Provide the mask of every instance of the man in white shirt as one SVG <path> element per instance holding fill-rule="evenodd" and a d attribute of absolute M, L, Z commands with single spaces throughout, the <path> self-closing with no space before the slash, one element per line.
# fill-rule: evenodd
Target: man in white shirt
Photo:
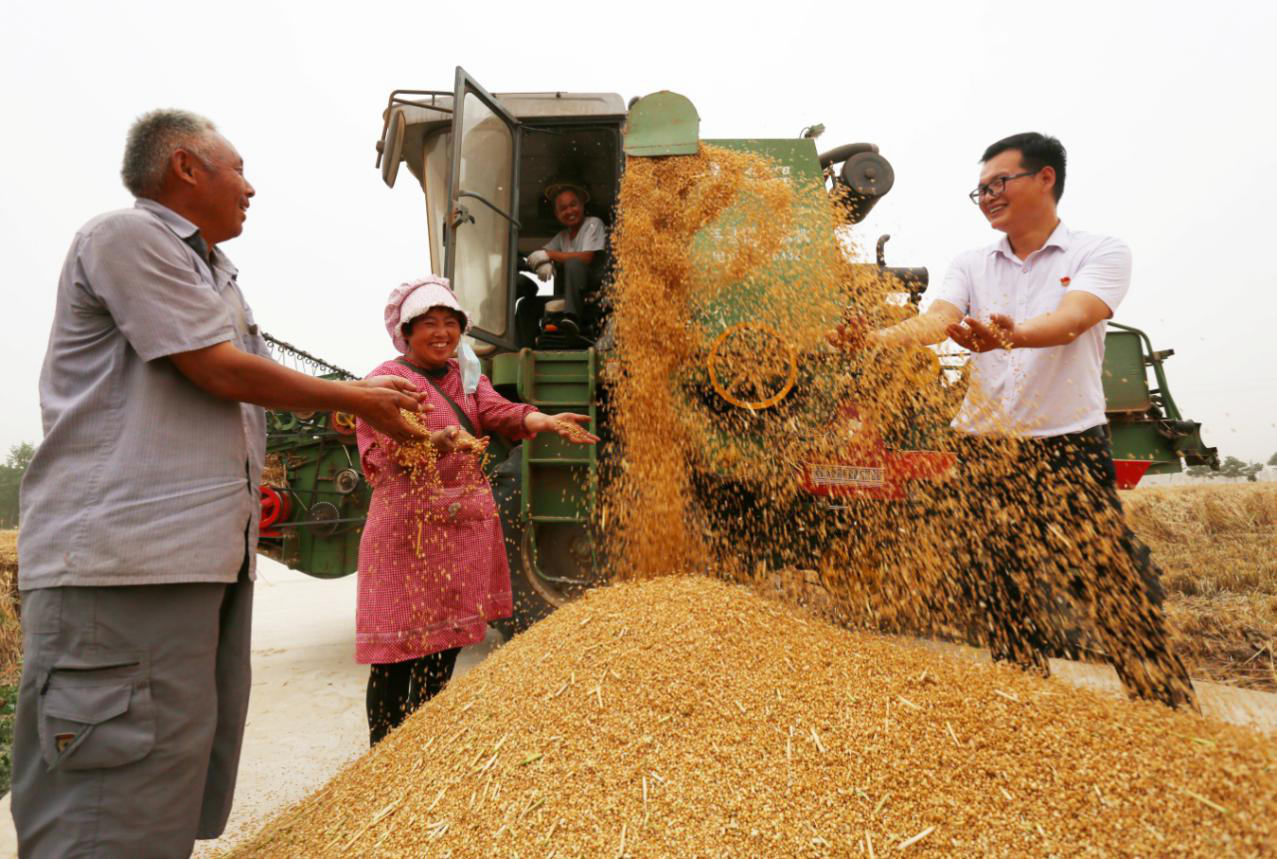
<path fill-rule="evenodd" d="M 1097 629 L 1107 654 L 1130 692 L 1175 706 L 1193 702 L 1192 686 L 1180 661 L 1170 652 L 1161 608 L 1162 590 L 1147 550 L 1122 521 L 1108 439 L 1102 372 L 1106 324 L 1130 287 L 1131 250 L 1117 238 L 1067 229 L 1056 209 L 1064 188 L 1066 153 L 1058 139 L 1026 132 L 999 140 L 984 151 L 978 187 L 969 195 L 994 228 L 1006 235 L 995 243 L 957 256 L 925 313 L 863 338 L 872 346 L 932 345 L 950 338 L 973 353 L 970 387 L 953 425 L 963 436 L 965 493 L 1011 515 L 984 515 L 975 534 L 955 535 L 974 542 L 963 549 L 972 579 L 964 595 L 984 608 L 983 632 L 995 657 L 1047 672 L 1047 654 L 1063 649 L 1049 594 L 1053 569 L 1064 577 L 1075 596 L 1093 603 Z M 1083 577 L 1072 572 L 1084 562 L 1069 555 L 1085 555 L 1098 574 Z M 1066 545 L 1052 548 L 1049 534 L 1056 525 L 1067 533 Z M 845 328 L 840 330 L 846 346 L 859 339 Z M 1112 555 L 1117 562 L 1091 560 Z"/>
<path fill-rule="evenodd" d="M 579 336 L 585 312 L 585 298 L 597 289 L 602 280 L 606 242 L 606 227 L 600 218 L 584 214 L 589 195 L 584 187 L 572 183 L 558 182 L 548 186 L 544 195 L 553 207 L 556 219 L 564 227 L 543 248 L 529 255 L 528 264 L 543 282 L 556 275 L 555 297 L 562 300 L 562 306 L 550 304 L 546 309 L 554 316 L 545 320 L 544 331 L 574 340 Z"/>

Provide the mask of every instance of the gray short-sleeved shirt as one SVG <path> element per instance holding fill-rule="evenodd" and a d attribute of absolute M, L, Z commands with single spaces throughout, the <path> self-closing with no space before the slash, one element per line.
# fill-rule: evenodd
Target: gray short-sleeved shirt
<path fill-rule="evenodd" d="M 265 450 L 264 410 L 210 396 L 186 379 L 166 357 L 227 341 L 246 351 L 265 356 L 269 353 L 237 284 L 237 269 L 215 248 L 211 264 L 194 250 L 204 246 L 194 225 L 162 205 L 143 198 L 134 208 L 100 215 L 76 234 L 60 276 L 53 323 L 39 385 L 45 437 L 26 473 L 21 490 L 20 588 L 236 581 L 247 547 L 251 565 L 257 540 L 258 486 Z"/>
<path fill-rule="evenodd" d="M 583 221 L 575 237 L 571 236 L 569 228 L 561 230 L 544 246 L 544 250 L 564 252 L 594 252 L 603 250 L 606 245 L 606 227 L 600 218 L 593 216 L 586 216 Z"/>

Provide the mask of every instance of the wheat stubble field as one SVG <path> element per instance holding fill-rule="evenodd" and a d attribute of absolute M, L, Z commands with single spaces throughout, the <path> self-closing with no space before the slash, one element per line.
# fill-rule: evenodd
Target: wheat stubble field
<path fill-rule="evenodd" d="M 1274 651 L 1277 647 L 1277 484 L 1240 483 L 1220 485 L 1144 488 L 1122 494 L 1127 517 L 1133 529 L 1152 549 L 1168 593 L 1167 612 L 1176 633 L 1176 645 L 1195 676 L 1253 688 L 1277 691 Z"/>

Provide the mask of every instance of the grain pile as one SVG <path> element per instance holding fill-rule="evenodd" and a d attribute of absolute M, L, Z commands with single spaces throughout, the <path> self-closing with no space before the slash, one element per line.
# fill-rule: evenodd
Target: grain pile
<path fill-rule="evenodd" d="M 1144 488 L 1122 495 L 1130 525 L 1149 544 L 1164 572 L 1168 598 L 1167 613 L 1175 634 L 1176 646 L 1196 675 L 1248 687 L 1277 691 L 1277 517 L 1277 484 L 1241 484 Z"/>
<path fill-rule="evenodd" d="M 519 636 L 435 698 L 388 739 L 231 854 L 244 857 L 733 856 L 1036 855 L 1271 855 L 1277 848 L 1277 748 L 1257 736 L 1152 705 L 1109 700 L 1006 668 L 977 665 L 831 626 L 742 588 L 701 577 L 672 577 L 596 590 Z"/>

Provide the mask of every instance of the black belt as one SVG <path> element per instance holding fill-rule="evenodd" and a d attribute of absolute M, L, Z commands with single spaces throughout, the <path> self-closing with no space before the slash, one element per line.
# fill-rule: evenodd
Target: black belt
<path fill-rule="evenodd" d="M 1049 439 L 1078 440 L 1083 439 L 1108 440 L 1109 436 L 1109 428 L 1107 424 L 1102 424 L 1074 433 L 1069 433 L 1051 437 L 1045 437 Z"/>

